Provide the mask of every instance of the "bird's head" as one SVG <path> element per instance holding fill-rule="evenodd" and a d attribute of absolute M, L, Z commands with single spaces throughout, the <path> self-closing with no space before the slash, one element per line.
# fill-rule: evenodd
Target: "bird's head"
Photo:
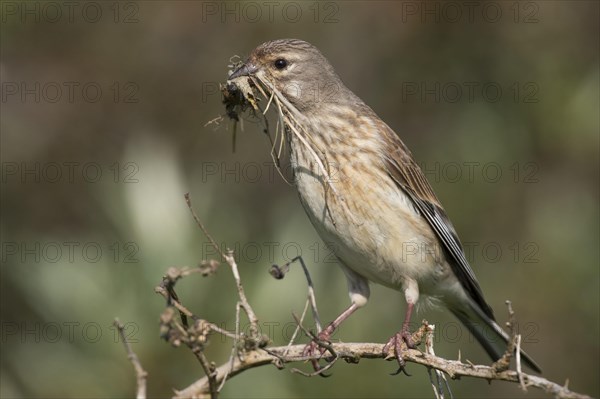
<path fill-rule="evenodd" d="M 265 83 L 268 89 L 269 83 L 283 95 L 289 101 L 300 110 L 306 110 L 313 107 L 323 105 L 327 102 L 335 102 L 340 91 L 345 88 L 331 65 L 316 47 L 304 41 L 295 39 L 282 39 L 263 43 L 253 50 L 247 60 L 229 76 L 229 80 L 244 76 L 252 76 Z"/>

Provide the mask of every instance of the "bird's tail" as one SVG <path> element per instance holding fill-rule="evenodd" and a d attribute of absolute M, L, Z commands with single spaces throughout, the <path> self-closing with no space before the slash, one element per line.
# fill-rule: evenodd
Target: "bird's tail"
<path fill-rule="evenodd" d="M 470 301 L 469 306 L 461 306 L 460 309 L 456 308 L 450 308 L 451 312 L 462 322 L 475 337 L 494 361 L 498 360 L 505 353 L 509 339 L 509 335 L 492 319 L 484 313 L 476 303 Z M 528 354 L 521 350 L 521 358 L 526 365 L 536 372 L 541 373 L 541 369 L 536 363 Z"/>

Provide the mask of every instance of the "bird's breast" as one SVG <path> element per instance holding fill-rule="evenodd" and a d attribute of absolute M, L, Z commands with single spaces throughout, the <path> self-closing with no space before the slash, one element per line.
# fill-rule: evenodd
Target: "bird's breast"
<path fill-rule="evenodd" d="M 438 253 L 437 240 L 429 226 L 422 218 L 409 197 L 388 176 L 376 146 L 365 146 L 341 145 L 334 148 L 328 147 L 324 153 L 310 152 L 299 140 L 292 140 L 292 166 L 296 186 L 302 203 L 312 223 L 321 237 L 340 260 L 349 267 L 369 280 L 394 288 L 399 289 L 406 277 L 421 281 L 427 286 L 429 281 L 443 270 L 442 254 Z"/>

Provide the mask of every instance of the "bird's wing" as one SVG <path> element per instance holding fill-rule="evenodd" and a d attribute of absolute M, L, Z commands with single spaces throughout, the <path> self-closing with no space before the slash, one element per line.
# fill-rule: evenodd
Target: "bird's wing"
<path fill-rule="evenodd" d="M 385 153 L 385 163 L 389 175 L 402 190 L 407 193 L 423 216 L 427 221 L 449 255 L 449 262 L 455 275 L 474 301 L 478 304 L 487 316 L 494 320 L 493 311 L 484 299 L 483 294 L 472 269 L 465 256 L 463 248 L 453 226 L 442 207 L 421 169 L 415 162 L 409 150 L 399 138 L 386 124 L 385 126 L 390 133 L 388 137 L 390 141 L 388 149 Z"/>

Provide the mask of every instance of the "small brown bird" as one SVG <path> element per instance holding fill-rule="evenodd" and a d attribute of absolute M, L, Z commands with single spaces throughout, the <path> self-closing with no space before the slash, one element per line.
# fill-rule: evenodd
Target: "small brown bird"
<path fill-rule="evenodd" d="M 496 322 L 491 308 L 484 299 L 481 289 L 467 260 L 457 233 L 423 173 L 398 135 L 386 124 L 366 104 L 344 85 L 327 59 L 312 45 L 302 40 L 284 39 L 264 43 L 253 50 L 246 62 L 233 72 L 229 80 L 248 75 L 257 81 L 268 96 L 279 104 L 284 113 L 295 183 L 302 204 L 316 230 L 325 242 L 334 244 L 333 249 L 347 278 L 351 305 L 319 334 L 319 340 L 328 341 L 336 328 L 355 311 L 366 304 L 370 294 L 369 281 L 403 292 L 408 306 L 401 330 L 392 336 L 384 349 L 385 354 L 393 348 L 402 371 L 404 364 L 401 355 L 403 340 L 410 348 L 414 347 L 409 330 L 411 315 L 416 303 L 443 304 L 471 331 L 494 361 L 505 352 L 509 336 Z M 524 362 L 535 371 L 540 372 L 540 368 L 526 353 L 520 352 Z M 309 351 L 316 350 L 314 342 Z"/>

